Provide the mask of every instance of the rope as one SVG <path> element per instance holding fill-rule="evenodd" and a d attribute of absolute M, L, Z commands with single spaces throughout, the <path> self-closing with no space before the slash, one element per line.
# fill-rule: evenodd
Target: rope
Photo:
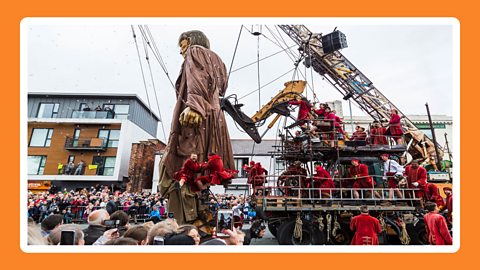
<path fill-rule="evenodd" d="M 406 227 L 406 223 L 402 220 L 400 222 L 401 229 L 401 233 L 400 238 L 401 244 L 406 245 L 408 245 L 409 244 L 411 239 L 410 238 L 407 231 Z"/>
<path fill-rule="evenodd" d="M 319 224 L 318 227 L 321 232 L 323 232 L 325 225 L 324 226 L 323 221 L 324 219 L 322 215 L 320 215 L 317 221 L 318 221 Z"/>
<path fill-rule="evenodd" d="M 300 213 L 297 213 L 297 216 L 295 224 L 294 232 L 293 234 L 294 238 L 299 238 L 301 243 L 302 239 L 302 228 L 303 224 L 302 220 L 300 216 Z"/>
<path fill-rule="evenodd" d="M 337 229 L 338 231 L 341 227 L 340 224 L 337 220 L 337 216 L 335 216 L 334 219 L 334 226 L 332 232 L 332 236 L 336 237 L 337 233 Z"/>
<path fill-rule="evenodd" d="M 241 35 L 243 28 L 243 24 L 240 29 L 236 44 L 232 58 L 232 59 L 229 70 L 227 78 L 227 82 L 229 78 L 232 71 L 232 69 L 233 65 L 237 50 Z"/>
<path fill-rule="evenodd" d="M 327 214 L 326 216 L 327 224 L 327 243 L 330 242 L 330 238 L 331 226 L 331 222 L 332 218 L 331 214 Z"/>

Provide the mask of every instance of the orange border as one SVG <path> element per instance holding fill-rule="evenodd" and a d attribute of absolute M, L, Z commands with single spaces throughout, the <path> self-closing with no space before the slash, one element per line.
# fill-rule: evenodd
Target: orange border
<path fill-rule="evenodd" d="M 363 254 L 231 254 L 223 255 L 205 254 L 26 254 L 21 251 L 19 245 L 19 226 L 20 212 L 12 209 L 18 209 L 19 195 L 19 161 L 19 134 L 19 60 L 20 20 L 25 17 L 108 16 L 259 16 L 299 16 L 303 17 L 340 16 L 362 16 L 385 17 L 390 16 L 455 17 L 459 19 L 461 30 L 461 81 L 462 91 L 461 100 L 463 121 L 465 130 L 468 123 L 474 123 L 472 107 L 478 106 L 474 97 L 477 85 L 476 81 L 478 65 L 474 59 L 478 54 L 478 15 L 475 7 L 453 1 L 441 6 L 435 1 L 410 1 L 393 2 L 376 0 L 370 1 L 323 1 L 311 0 L 281 3 L 277 1 L 241 1 L 235 4 L 229 1 L 212 1 L 208 4 L 197 1 L 157 1 L 129 2 L 122 6 L 119 1 L 98 1 L 85 0 L 77 3 L 56 0 L 49 3 L 44 1 L 5 2 L 1 11 L 2 30 L 1 71 L 3 81 L 3 103 L 0 107 L 6 129 L 1 134 L 3 145 L 2 163 L 6 174 L 2 180 L 4 187 L 2 194 L 3 210 L 3 233 L 2 256 L 16 268 L 39 267 L 43 268 L 56 267 L 66 268 L 73 267 L 98 267 L 147 268 L 168 267 L 172 269 L 203 266 L 210 267 L 234 268 L 247 267 L 262 268 L 266 266 L 278 269 L 294 269 L 309 265 L 315 269 L 328 267 L 343 268 L 386 268 L 391 269 L 428 268 L 435 264 L 445 269 L 469 266 L 469 261 L 474 262 L 476 246 L 474 241 L 477 235 L 474 231 L 479 220 L 472 198 L 479 196 L 473 184 L 473 172 L 466 169 L 473 165 L 473 144 L 477 140 L 468 140 L 471 133 L 463 132 L 462 157 L 462 194 L 461 249 L 456 254 L 381 254 L 377 255 Z"/>

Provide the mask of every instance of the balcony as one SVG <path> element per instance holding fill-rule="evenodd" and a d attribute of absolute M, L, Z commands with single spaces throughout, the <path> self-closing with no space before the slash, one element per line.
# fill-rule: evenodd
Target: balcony
<path fill-rule="evenodd" d="M 114 119 L 114 112 L 112 111 L 88 111 L 78 110 L 74 110 L 72 113 L 72 118 L 89 119 Z"/>
<path fill-rule="evenodd" d="M 65 143 L 65 149 L 70 150 L 82 150 L 101 151 L 105 151 L 107 148 L 107 143 L 106 139 L 100 138 L 86 138 L 75 139 L 71 137 L 67 137 Z"/>

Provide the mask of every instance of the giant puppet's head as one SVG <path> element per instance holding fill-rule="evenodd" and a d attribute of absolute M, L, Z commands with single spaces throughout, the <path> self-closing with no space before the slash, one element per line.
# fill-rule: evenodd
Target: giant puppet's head
<path fill-rule="evenodd" d="M 204 47 L 208 49 L 210 49 L 210 44 L 208 39 L 204 33 L 198 30 L 191 30 L 193 31 L 188 31 L 181 34 L 178 40 L 178 44 L 180 48 L 180 53 L 185 59 L 188 48 L 192 45 L 196 45 Z"/>

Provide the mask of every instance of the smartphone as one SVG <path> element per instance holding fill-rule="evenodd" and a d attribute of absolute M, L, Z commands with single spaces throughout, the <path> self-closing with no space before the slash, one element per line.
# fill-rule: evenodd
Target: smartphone
<path fill-rule="evenodd" d="M 167 217 L 171 219 L 175 218 L 174 217 L 174 213 L 172 212 L 168 212 L 168 213 Z"/>
<path fill-rule="evenodd" d="M 105 219 L 104 224 L 106 227 L 111 229 L 112 228 L 117 228 L 119 224 L 119 220 L 106 220 Z"/>
<path fill-rule="evenodd" d="M 230 235 L 225 234 L 223 231 L 228 229 L 233 231 L 233 210 L 219 210 L 217 213 L 217 220 L 216 235 L 219 237 L 227 237 Z"/>
<path fill-rule="evenodd" d="M 64 230 L 60 232 L 62 233 L 61 234 L 60 245 L 74 245 L 75 233 L 75 231 L 71 230 Z"/>
<path fill-rule="evenodd" d="M 155 238 L 154 236 L 153 245 L 164 245 L 164 238 L 161 236 L 156 236 Z"/>

